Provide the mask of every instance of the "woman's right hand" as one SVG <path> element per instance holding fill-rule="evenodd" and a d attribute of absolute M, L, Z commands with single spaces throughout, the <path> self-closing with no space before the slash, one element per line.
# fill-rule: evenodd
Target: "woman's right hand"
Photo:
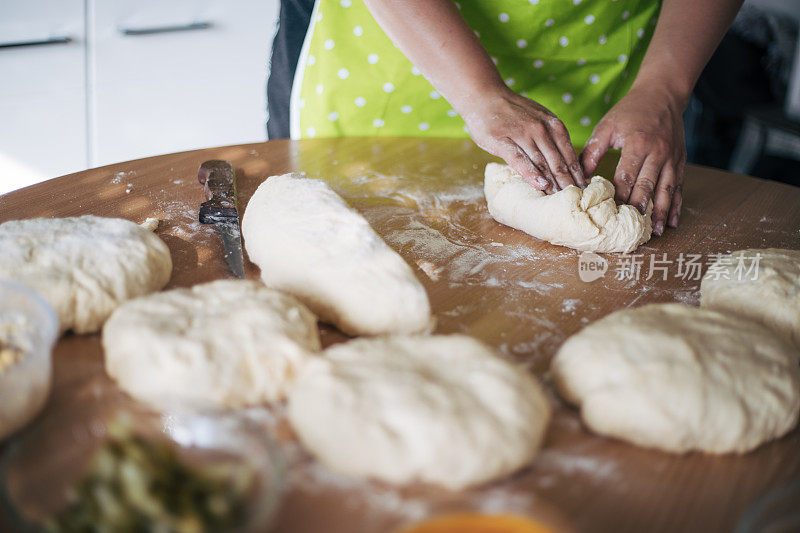
<path fill-rule="evenodd" d="M 472 102 L 468 109 L 460 113 L 466 122 L 471 138 L 484 150 L 505 160 L 516 172 L 529 181 L 538 189 L 553 192 L 563 189 L 570 185 L 585 187 L 586 183 L 582 168 L 571 142 L 567 129 L 558 117 L 546 108 L 532 100 L 517 94 L 503 85 L 503 88 L 492 91 L 487 98 Z"/>
<path fill-rule="evenodd" d="M 507 87 L 494 64 L 478 38 L 463 18 L 456 3 L 451 0 L 364 0 L 367 7 L 388 36 L 464 119 L 474 141 L 483 149 L 502 158 L 515 170 L 539 189 L 557 191 L 572 184 L 585 186 L 583 171 L 564 125 L 552 112 L 534 101 L 516 94 Z"/>

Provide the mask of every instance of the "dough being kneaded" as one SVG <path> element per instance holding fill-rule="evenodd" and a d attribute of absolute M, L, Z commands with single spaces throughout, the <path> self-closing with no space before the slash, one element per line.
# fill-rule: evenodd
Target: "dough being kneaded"
<path fill-rule="evenodd" d="M 616 312 L 590 325 L 568 339 L 557 353 L 550 367 L 558 389 L 565 400 L 580 406 L 582 419 L 595 432 L 628 441 L 638 445 L 673 452 L 696 450 L 715 453 L 745 452 L 787 433 L 796 425 L 800 406 L 800 370 L 795 350 L 785 341 L 758 323 L 735 316 L 679 304 L 655 304 Z"/>
<path fill-rule="evenodd" d="M 329 348 L 304 368 L 289 396 L 288 416 L 302 443 L 326 466 L 349 475 L 373 478 L 396 484 L 423 482 L 459 489 L 508 475 L 529 462 L 539 450 L 550 418 L 550 408 L 541 388 L 528 372 L 502 359 L 491 349 L 478 341 L 464 335 L 436 335 L 432 336 L 396 336 L 358 339 Z"/>
<path fill-rule="evenodd" d="M 260 185 L 249 201 L 243 218 L 242 231 L 247 252 L 251 260 L 260 267 L 262 280 L 267 286 L 290 293 L 302 301 L 324 321 L 332 323 L 345 333 L 352 335 L 368 335 L 423 332 L 432 328 L 433 323 L 427 294 L 406 262 L 381 239 L 364 218 L 354 210 L 323 181 L 292 173 L 269 178 Z"/>
<path fill-rule="evenodd" d="M 61 332 L 72 329 L 77 334 L 97 332 L 118 305 L 127 300 L 159 290 L 170 280 L 172 263 L 169 250 L 163 241 L 152 232 L 153 227 L 146 228 L 127 220 L 86 215 L 78 217 L 58 218 L 40 218 L 5 222 L 0 227 L 0 278 L 15 280 L 35 290 L 57 311 Z"/>
<path fill-rule="evenodd" d="M 647 213 L 643 216 L 631 205 L 616 205 L 614 201 L 614 185 L 600 176 L 594 176 L 585 190 L 573 185 L 548 196 L 530 184 L 504 164 L 488 163 L 485 172 L 484 190 L 489 212 L 496 221 L 523 231 L 534 237 L 556 244 L 584 251 L 603 252 L 630 252 L 650 239 L 652 231 L 652 201 L 648 206 Z"/>
<path fill-rule="evenodd" d="M 758 321 L 789 340 L 800 349 L 800 251 L 777 249 L 745 249 L 722 256 L 708 268 L 701 282 L 701 307 L 732 313 Z"/>
<path fill-rule="evenodd" d="M 283 399 L 297 372 L 320 346 L 315 316 L 293 297 L 267 288 L 257 282 L 242 280 L 221 280 L 184 289 L 177 289 L 132 300 L 119 307 L 104 326 L 102 337 L 107 372 L 126 392 L 150 405 L 167 408 L 173 404 L 208 406 L 238 407 Z"/>

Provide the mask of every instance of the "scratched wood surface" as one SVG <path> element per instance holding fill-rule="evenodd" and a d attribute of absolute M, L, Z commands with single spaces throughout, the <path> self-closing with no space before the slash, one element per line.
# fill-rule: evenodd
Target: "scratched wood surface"
<path fill-rule="evenodd" d="M 446 510 L 467 509 L 522 512 L 558 528 L 582 531 L 730 531 L 753 502 L 766 491 L 800 475 L 800 429 L 745 456 L 673 455 L 639 448 L 588 433 L 575 410 L 564 405 L 553 392 L 546 370 L 549 360 L 568 335 L 615 310 L 654 302 L 677 301 L 696 306 L 699 300 L 699 280 L 678 273 L 678 259 L 696 253 L 704 263 L 712 254 L 750 247 L 800 248 L 800 188 L 690 165 L 687 171 L 682 224 L 639 249 L 640 276 L 630 276 L 630 259 L 608 254 L 606 275 L 592 282 L 581 281 L 577 252 L 543 243 L 491 220 L 482 197 L 483 167 L 491 158 L 468 141 L 400 139 L 322 139 L 297 142 L 283 141 L 192 151 L 132 161 L 65 176 L 0 197 L 0 220 L 89 214 L 123 217 L 139 222 L 154 216 L 161 220 L 158 232 L 171 250 L 175 268 L 168 289 L 229 276 L 217 234 L 195 222 L 202 195 L 195 173 L 201 161 L 214 158 L 229 159 L 237 169 L 241 213 L 257 185 L 271 175 L 297 170 L 329 181 L 412 266 L 429 293 L 440 333 L 461 332 L 480 338 L 536 373 L 547 387 L 556 413 L 542 453 L 531 465 L 507 480 L 454 495 L 426 487 L 396 489 L 368 481 L 349 480 L 319 467 L 297 447 L 276 409 L 268 430 L 278 432 L 290 461 L 289 488 L 276 523 L 276 531 L 378 532 Z M 54 388 L 44 414 L 115 386 L 104 374 L 99 337 L 69 335 L 60 340 L 54 354 Z M 325 345 L 344 339 L 330 327 L 322 327 Z M 651 257 L 666 261 L 667 269 L 650 271 Z M 257 280 L 258 269 L 248 263 L 247 276 Z M 600 172 L 610 176 L 613 161 L 606 161 Z"/>

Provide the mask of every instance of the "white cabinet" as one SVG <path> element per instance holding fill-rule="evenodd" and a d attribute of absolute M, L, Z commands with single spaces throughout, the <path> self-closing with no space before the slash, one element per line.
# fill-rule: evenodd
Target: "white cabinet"
<path fill-rule="evenodd" d="M 174 0 L 168 3 L 161 0 L 106 0 L 95 2 L 90 29 L 93 44 L 88 64 L 92 91 L 90 121 L 90 150 L 93 166 L 164 153 L 203 147 L 265 140 L 265 93 L 270 45 L 277 13 L 277 0 Z"/>
<path fill-rule="evenodd" d="M 280 0 L 34 0 L 28 1 L 0 0 L 0 45 L 68 38 L 69 42 L 0 48 L 0 193 L 66 173 L 115 162 L 188 149 L 265 140 L 266 99 L 265 94 L 270 49 Z"/>
<path fill-rule="evenodd" d="M 53 177 L 86 168 L 88 164 L 86 116 L 84 0 L 40 0 L 21 2 L 10 0 L 0 0 L 0 194 Z"/>

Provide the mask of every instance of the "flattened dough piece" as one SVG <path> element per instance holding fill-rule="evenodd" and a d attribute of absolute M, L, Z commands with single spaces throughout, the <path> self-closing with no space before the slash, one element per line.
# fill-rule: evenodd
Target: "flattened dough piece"
<path fill-rule="evenodd" d="M 70 329 L 79 334 L 97 332 L 114 309 L 124 301 L 159 290 L 169 281 L 172 265 L 169 250 L 162 240 L 147 229 L 127 220 L 86 215 L 80 217 L 58 218 L 40 218 L 7 222 L 0 225 L 0 277 L 17 281 L 37 291 L 57 312 L 62 332 Z"/>
<path fill-rule="evenodd" d="M 184 289 L 168 291 L 130 301 L 119 307 L 104 326 L 102 337 L 107 372 L 127 392 L 138 399 L 157 407 L 167 407 L 172 403 L 236 407 L 283 399 L 298 370 L 320 346 L 315 316 L 292 296 L 269 289 L 257 282 L 241 280 L 221 280 Z"/>
<path fill-rule="evenodd" d="M 792 342 L 795 346 L 800 347 L 800 251 L 777 249 L 747 249 L 734 252 L 718 259 L 707 271 L 701 283 L 701 307 L 732 313 L 758 321 Z M 761 257 L 756 260 L 757 253 Z"/>
<path fill-rule="evenodd" d="M 397 336 L 355 340 L 333 346 L 306 366 L 290 393 L 288 416 L 302 443 L 326 466 L 350 475 L 374 478 L 397 484 L 423 482 L 459 489 L 508 475 L 530 461 L 540 448 L 550 416 L 550 408 L 538 384 L 530 374 L 498 357 L 493 350 L 472 338 L 461 335 Z"/>
<path fill-rule="evenodd" d="M 795 426 L 800 408 L 800 372 L 796 353 L 788 343 L 756 322 L 729 315 L 679 304 L 655 304 L 614 313 L 590 325 L 568 339 L 555 356 L 551 368 L 558 390 L 565 399 L 579 406 L 585 423 L 595 432 L 628 441 L 638 445 L 673 452 L 697 450 L 715 453 L 745 452 L 785 434 Z"/>
<path fill-rule="evenodd" d="M 300 174 L 293 173 L 269 178 L 258 187 L 245 210 L 242 229 L 246 249 L 251 260 L 260 267 L 262 280 L 267 286 L 293 294 L 307 305 L 324 321 L 332 323 L 345 333 L 352 335 L 371 335 L 391 333 L 411 333 L 429 330 L 432 325 L 430 308 L 426 292 L 404 260 L 379 237 L 364 218 L 349 206 L 323 180 L 309 179 Z"/>
<path fill-rule="evenodd" d="M 580 250 L 599 252 L 630 252 L 650 239 L 652 231 L 652 202 L 649 207 L 644 217 L 631 205 L 617 206 L 614 201 L 614 185 L 600 176 L 594 176 L 586 189 L 570 186 L 549 196 L 532 186 L 505 164 L 488 163 L 485 172 L 484 191 L 489 211 L 495 220 L 548 242 Z"/>

